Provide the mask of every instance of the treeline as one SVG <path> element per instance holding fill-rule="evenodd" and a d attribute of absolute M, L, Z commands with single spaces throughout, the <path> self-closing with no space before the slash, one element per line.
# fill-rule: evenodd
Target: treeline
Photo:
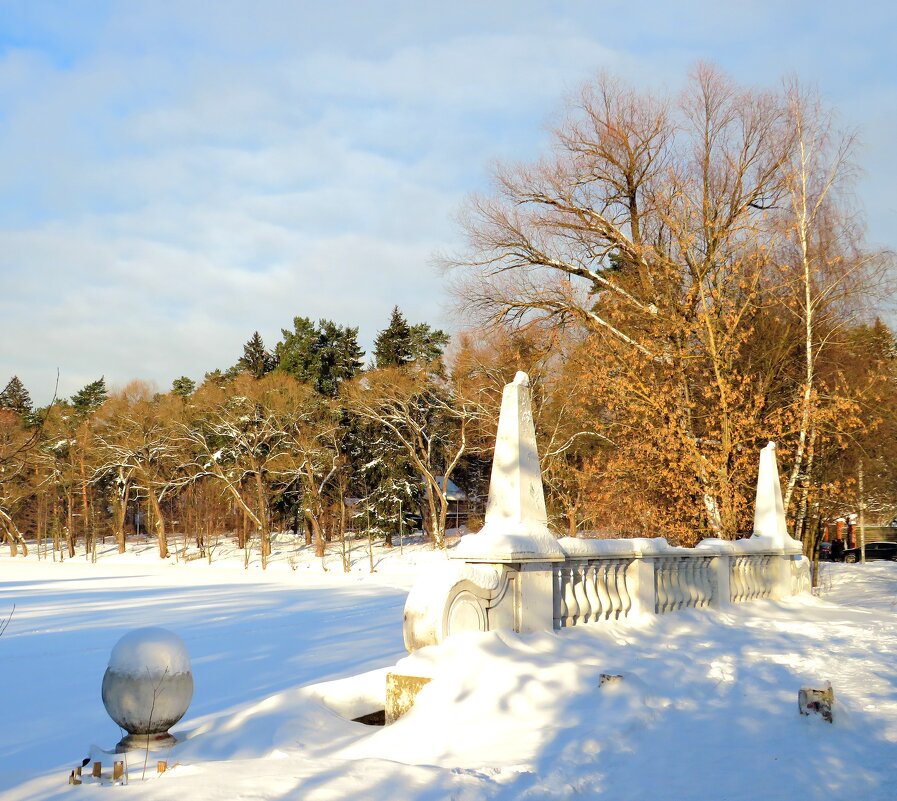
<path fill-rule="evenodd" d="M 14 376 L 0 396 L 0 461 L 0 531 L 15 553 L 31 539 L 74 554 L 77 543 L 94 550 L 98 537 L 112 536 L 124 551 L 128 526 L 139 507 L 165 558 L 174 525 L 187 532 L 201 551 L 223 532 L 233 532 L 242 548 L 256 542 L 266 565 L 273 530 L 291 529 L 314 545 L 321 556 L 328 541 L 344 541 L 347 530 L 360 526 L 389 540 L 400 528 L 422 523 L 438 546 L 444 545 L 450 479 L 464 472 L 481 476 L 481 449 L 469 436 L 472 421 L 481 419 L 484 409 L 473 409 L 442 360 L 449 336 L 425 323 L 410 325 L 397 307 L 376 340 L 371 364 L 366 371 L 355 328 L 298 317 L 273 349 L 266 348 L 258 332 L 253 334 L 233 368 L 209 371 L 199 385 L 182 375 L 167 393 L 157 393 L 140 380 L 110 394 L 102 378 L 46 408 L 34 411 L 27 389 Z"/>
<path fill-rule="evenodd" d="M 552 526 L 561 535 L 665 536 L 684 545 L 721 533 L 700 518 L 705 497 L 679 495 L 685 479 L 659 476 L 644 468 L 653 459 L 678 459 L 675 448 L 660 453 L 659 434 L 648 427 L 624 432 L 641 443 L 642 457 L 621 472 L 618 461 L 627 447 L 617 418 L 629 399 L 606 403 L 600 390 L 606 367 L 595 361 L 595 339 L 573 329 L 550 336 L 502 329 L 462 334 L 447 365 L 443 353 L 448 337 L 426 325 L 409 326 L 397 308 L 387 328 L 378 335 L 371 365 L 364 370 L 353 330 L 321 324 L 307 330 L 338 332 L 348 347 L 332 348 L 329 337 L 306 337 L 301 379 L 282 365 L 283 348 L 269 351 L 255 333 L 233 369 L 209 372 L 198 387 L 181 377 L 167 393 L 156 393 L 140 380 L 109 393 L 102 378 L 47 408 L 35 410 L 22 383 L 14 377 L 0 395 L 0 511 L 3 536 L 14 554 L 27 552 L 28 542 L 73 557 L 76 547 L 95 553 L 99 538 L 113 538 L 123 552 L 135 522 L 156 537 L 161 557 L 168 556 L 174 532 L 204 555 L 224 536 L 268 563 L 272 531 L 292 530 L 322 555 L 330 542 L 346 554 L 346 539 L 361 533 L 386 540 L 422 524 L 436 546 L 443 547 L 451 503 L 449 479 L 467 496 L 462 518 L 476 528 L 483 510 L 501 390 L 519 368 L 530 372 L 545 487 Z M 886 506 L 895 499 L 894 434 L 895 339 L 890 329 L 879 322 L 851 327 L 838 349 L 838 416 L 814 437 L 814 482 L 806 488 L 813 524 L 857 508 L 857 460 L 865 454 L 866 496 Z M 792 429 L 766 427 L 745 444 L 738 482 L 739 518 L 726 537 L 749 533 L 757 454 L 768 437 L 777 438 L 784 469 L 797 440 Z M 793 502 L 789 511 L 794 531 L 813 547 L 813 535 Z M 674 514 L 690 501 L 696 507 L 687 526 Z M 337 352 L 352 354 L 349 359 L 331 358 Z"/>

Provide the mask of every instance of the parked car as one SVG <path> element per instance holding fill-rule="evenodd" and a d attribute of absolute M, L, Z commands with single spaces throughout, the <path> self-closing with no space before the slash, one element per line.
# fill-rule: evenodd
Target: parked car
<path fill-rule="evenodd" d="M 865 545 L 865 556 L 866 560 L 882 560 L 897 561 L 897 542 L 870 542 Z M 860 559 L 860 547 L 846 549 L 844 552 L 844 561 L 848 563 L 857 563 Z"/>
<path fill-rule="evenodd" d="M 820 561 L 832 561 L 832 551 L 831 553 L 832 543 L 829 541 L 821 541 L 819 544 L 819 557 Z"/>

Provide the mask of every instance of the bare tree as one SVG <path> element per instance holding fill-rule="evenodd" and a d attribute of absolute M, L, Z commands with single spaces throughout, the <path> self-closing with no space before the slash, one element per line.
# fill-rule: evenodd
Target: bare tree
<path fill-rule="evenodd" d="M 554 156 L 532 166 L 499 169 L 493 196 L 472 198 L 465 217 L 470 249 L 451 261 L 461 302 L 485 323 L 546 331 L 563 325 L 587 332 L 584 348 L 592 353 L 591 393 L 602 406 L 602 432 L 616 445 L 608 452 L 604 472 L 609 482 L 629 487 L 643 499 L 653 498 L 653 526 L 684 540 L 707 535 L 734 537 L 744 524 L 750 493 L 750 455 L 765 438 L 794 438 L 794 425 L 782 408 L 791 404 L 792 362 L 797 326 L 779 321 L 792 299 L 793 277 L 780 260 L 785 205 L 799 188 L 788 165 L 800 142 L 788 96 L 740 88 L 712 68 L 700 64 L 678 103 L 635 91 L 604 75 L 586 88 L 556 134 Z"/>
<path fill-rule="evenodd" d="M 355 414 L 379 424 L 389 431 L 406 454 L 424 486 L 427 524 L 435 546 L 445 548 L 445 532 L 449 503 L 447 492 L 452 475 L 462 457 L 470 447 L 468 436 L 471 426 L 481 413 L 481 405 L 476 398 L 467 396 L 461 387 L 419 365 L 402 368 L 386 368 L 369 372 L 351 384 L 345 394 L 349 406 Z"/>
<path fill-rule="evenodd" d="M 141 382 L 133 382 L 123 392 L 107 401 L 95 423 L 95 436 L 98 446 L 93 479 L 112 474 L 118 482 L 119 499 L 115 519 L 119 550 L 123 550 L 123 521 L 128 495 L 132 489 L 143 492 L 150 505 L 161 559 L 169 556 L 168 531 L 163 503 L 174 490 L 183 484 L 180 468 L 188 441 L 178 427 L 182 406 L 177 398 L 171 395 L 154 397 L 149 387 Z"/>

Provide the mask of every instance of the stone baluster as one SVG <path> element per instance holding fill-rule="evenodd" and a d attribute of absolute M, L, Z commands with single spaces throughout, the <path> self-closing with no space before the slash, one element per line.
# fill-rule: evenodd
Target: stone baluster
<path fill-rule="evenodd" d="M 654 560 L 655 568 L 655 594 L 656 598 L 655 605 L 655 610 L 657 614 L 664 614 L 667 610 L 668 595 L 666 587 L 665 566 L 665 560 L 661 557 Z"/>
<path fill-rule="evenodd" d="M 701 597 L 698 582 L 698 575 L 699 559 L 694 558 L 690 558 L 686 560 L 687 562 L 687 580 L 689 596 L 688 601 L 689 608 L 699 608 L 699 601 Z"/>
<path fill-rule="evenodd" d="M 679 557 L 672 562 L 672 566 L 675 572 L 676 603 L 674 608 L 677 612 L 687 606 L 688 596 L 688 590 L 686 582 L 686 573 L 688 561 L 686 558 Z"/>
<path fill-rule="evenodd" d="M 714 581 L 715 573 L 713 567 L 713 557 L 706 557 L 701 559 L 701 567 L 702 587 L 704 592 L 704 596 L 702 608 L 706 608 L 710 607 L 714 599 Z"/>
<path fill-rule="evenodd" d="M 628 584 L 629 568 L 631 564 L 631 560 L 618 560 L 617 573 L 618 586 L 621 598 L 621 610 L 618 617 L 626 618 L 632 607 L 632 598 L 630 593 Z"/>
<path fill-rule="evenodd" d="M 692 580 L 693 608 L 699 609 L 703 608 L 706 598 L 704 583 L 704 557 L 692 558 L 692 566 L 691 570 Z"/>
<path fill-rule="evenodd" d="M 610 607 L 608 611 L 608 619 L 619 617 L 619 612 L 622 607 L 621 596 L 617 584 L 617 560 L 611 560 L 608 564 L 608 591 L 610 598 Z"/>
<path fill-rule="evenodd" d="M 585 585 L 586 593 L 590 606 L 590 613 L 589 622 L 595 622 L 601 619 L 602 603 L 597 591 L 598 575 L 598 568 L 595 564 L 587 566 L 586 580 Z"/>
<path fill-rule="evenodd" d="M 575 576 L 574 593 L 579 609 L 575 624 L 585 624 L 589 622 L 592 609 L 586 593 L 586 573 L 587 567 L 586 563 L 574 566 L 572 570 Z"/>
<path fill-rule="evenodd" d="M 595 590 L 598 594 L 599 606 L 597 620 L 606 620 L 610 614 L 610 594 L 607 590 L 607 575 L 608 567 L 607 560 L 602 560 L 595 568 Z"/>
<path fill-rule="evenodd" d="M 741 603 L 743 599 L 743 556 L 736 556 L 731 559 L 732 598 L 732 603 Z"/>
<path fill-rule="evenodd" d="M 566 621 L 568 615 L 568 611 L 565 599 L 564 582 L 564 569 L 561 567 L 555 569 L 555 584 L 554 601 L 555 611 L 554 615 L 557 628 L 565 627 Z"/>
<path fill-rule="evenodd" d="M 575 573 L 574 568 L 564 568 L 565 578 L 565 591 L 564 596 L 568 610 L 565 625 L 568 626 L 574 626 L 579 613 L 579 605 L 576 599 L 574 589 Z"/>

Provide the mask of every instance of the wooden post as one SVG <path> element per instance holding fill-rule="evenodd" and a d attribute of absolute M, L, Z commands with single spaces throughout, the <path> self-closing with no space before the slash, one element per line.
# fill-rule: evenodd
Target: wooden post
<path fill-rule="evenodd" d="M 167 771 L 167 760 L 159 760 L 157 764 L 157 773 L 161 774 Z"/>
<path fill-rule="evenodd" d="M 96 778 L 101 778 L 102 772 L 102 762 L 94 762 L 92 768 L 92 776 Z"/>
<path fill-rule="evenodd" d="M 124 772 L 124 762 L 121 760 L 115 760 L 113 767 L 113 780 L 117 780 L 121 778 Z"/>

